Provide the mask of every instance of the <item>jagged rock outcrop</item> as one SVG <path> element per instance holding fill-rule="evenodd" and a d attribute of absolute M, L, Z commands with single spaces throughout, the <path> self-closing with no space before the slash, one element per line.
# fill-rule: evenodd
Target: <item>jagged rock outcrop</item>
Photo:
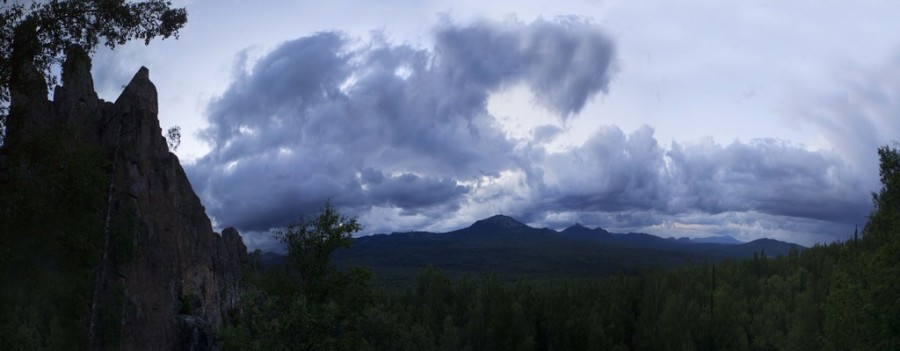
<path fill-rule="evenodd" d="M 169 152 L 159 124 L 156 88 L 150 80 L 148 69 L 141 67 L 115 103 L 103 101 L 94 92 L 89 55 L 77 48 L 71 48 L 63 67 L 62 86 L 55 89 L 53 102 L 47 99 L 46 84 L 38 71 L 28 64 L 28 53 L 17 53 L 11 88 L 11 104 L 7 142 L 13 149 L 18 136 L 48 128 L 74 128 L 83 142 L 102 148 L 109 159 L 109 176 L 106 212 L 97 215 L 104 223 L 103 255 L 98 268 L 89 331 L 90 346 L 109 345 L 112 339 L 120 348 L 129 350 L 216 349 L 215 332 L 227 321 L 228 311 L 236 306 L 240 296 L 241 280 L 249 261 L 246 248 L 236 230 L 229 228 L 220 235 L 215 232 L 177 157 Z M 110 315 L 116 323 L 109 323 Z"/>

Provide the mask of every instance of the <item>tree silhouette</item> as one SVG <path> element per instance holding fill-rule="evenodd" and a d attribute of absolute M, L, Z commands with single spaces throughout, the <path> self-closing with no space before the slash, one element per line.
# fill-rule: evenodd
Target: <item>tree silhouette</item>
<path fill-rule="evenodd" d="M 320 214 L 314 218 L 305 217 L 295 222 L 289 224 L 284 228 L 276 231 L 276 236 L 286 245 L 291 266 L 300 276 L 303 287 L 306 291 L 315 290 L 320 287 L 321 279 L 325 275 L 332 252 L 340 247 L 349 247 L 352 242 L 352 234 L 358 231 L 362 228 L 355 218 L 346 217 L 333 208 L 330 203 L 326 203 Z"/>
<path fill-rule="evenodd" d="M 166 133 L 166 140 L 170 150 L 173 152 L 177 150 L 181 143 L 181 127 L 176 125 L 168 129 Z"/>

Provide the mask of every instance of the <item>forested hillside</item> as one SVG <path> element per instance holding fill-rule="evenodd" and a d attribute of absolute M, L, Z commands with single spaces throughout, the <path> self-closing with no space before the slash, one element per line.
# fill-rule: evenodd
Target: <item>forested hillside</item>
<path fill-rule="evenodd" d="M 900 292 L 896 288 L 900 282 L 900 239 L 897 232 L 900 216 L 900 155 L 895 148 L 880 148 L 882 190 L 873 196 L 876 207 L 863 230 L 847 242 L 829 244 L 775 258 L 757 255 L 750 259 L 694 264 L 671 270 L 652 270 L 633 275 L 618 275 L 596 280 L 522 280 L 508 284 L 491 277 L 479 280 L 450 278 L 433 268 L 423 270 L 415 287 L 398 291 L 375 289 L 372 274 L 363 268 L 338 271 L 324 268 L 303 284 L 297 278 L 310 275 L 295 264 L 261 274 L 234 327 L 227 332 L 225 345 L 231 349 L 263 349 L 506 350 L 696 350 L 846 350 L 850 349 L 893 350 L 900 348 Z M 294 263 L 313 252 L 324 253 L 349 243 L 349 233 L 341 230 L 348 219 L 307 222 L 301 237 L 331 239 L 335 246 L 289 246 L 290 258 Z"/>
<path fill-rule="evenodd" d="M 465 277 L 479 278 L 494 273 L 499 280 L 576 278 L 591 279 L 617 274 L 633 274 L 645 269 L 674 268 L 689 262 L 715 262 L 730 258 L 752 258 L 754 254 L 774 257 L 787 254 L 794 250 L 804 250 L 802 246 L 770 239 L 759 239 L 748 243 L 726 244 L 696 242 L 689 239 L 664 238 L 644 233 L 611 233 L 601 228 L 589 229 L 577 224 L 559 232 L 548 228 L 534 228 L 507 216 L 498 215 L 475 222 L 469 227 L 446 233 L 416 232 L 366 236 L 355 238 L 351 247 L 336 251 L 332 257 L 334 264 L 340 267 L 353 266 L 364 266 L 372 269 L 379 283 L 389 287 L 406 287 L 416 280 L 423 267 L 438 268 L 449 277 Z M 266 256 L 268 263 L 273 263 L 272 256 Z"/>

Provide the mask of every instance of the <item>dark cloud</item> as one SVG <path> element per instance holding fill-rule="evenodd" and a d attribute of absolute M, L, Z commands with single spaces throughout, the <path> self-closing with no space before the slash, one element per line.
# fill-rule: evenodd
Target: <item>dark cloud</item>
<path fill-rule="evenodd" d="M 676 194 L 670 204 L 670 210 L 677 212 L 686 209 L 692 209 L 710 213 L 753 210 L 774 215 L 809 218 L 850 223 L 861 223 L 871 206 L 861 184 L 837 155 L 829 152 L 813 152 L 779 140 L 763 139 L 747 143 L 735 142 L 725 147 L 709 142 L 685 145 L 674 143 L 667 153 Z"/>
<path fill-rule="evenodd" d="M 456 181 L 449 177 L 440 179 L 432 178 L 425 178 L 409 173 L 405 173 L 395 176 L 378 178 L 376 181 L 363 183 L 370 196 L 383 200 L 383 204 L 390 205 L 406 209 L 414 209 L 434 206 L 440 204 L 448 199 L 454 199 L 468 192 L 468 188 L 458 185 Z"/>
<path fill-rule="evenodd" d="M 662 235 L 672 235 L 679 232 L 695 235 L 711 231 L 722 234 L 775 236 L 781 230 L 795 234 L 790 229 L 815 229 L 821 240 L 831 240 L 850 234 L 854 225 L 863 223 L 872 206 L 862 183 L 836 153 L 813 151 L 780 140 L 762 139 L 746 143 L 736 141 L 724 147 L 710 140 L 691 144 L 673 143 L 667 150 L 660 146 L 649 127 L 642 127 L 628 135 L 616 127 L 603 127 L 581 146 L 559 153 L 546 153 L 541 149 L 531 150 L 528 176 L 533 187 L 540 190 L 515 211 L 529 222 L 563 226 L 576 222 L 628 231 L 650 230 Z M 805 243 L 817 242 L 811 237 L 805 237 Z M 834 228 L 824 228 L 826 223 Z"/>
<path fill-rule="evenodd" d="M 606 92 L 612 75 L 613 49 L 612 42 L 594 27 L 575 18 L 560 22 L 548 22 L 540 19 L 526 26 L 516 22 L 498 23 L 482 22 L 467 26 L 447 24 L 438 31 L 435 51 L 438 64 L 444 69 L 443 77 L 461 90 L 471 87 L 484 91 L 494 90 L 502 85 L 523 82 L 531 88 L 536 102 L 564 117 L 580 112 L 588 100 L 598 92 Z"/>
<path fill-rule="evenodd" d="M 581 146 L 563 153 L 553 153 L 537 158 L 543 161 L 532 163 L 531 167 L 540 169 L 536 174 L 532 168 L 532 175 L 541 178 L 536 182 L 542 190 L 541 195 L 547 207 L 560 210 L 605 211 L 620 211 L 636 209 L 657 209 L 665 206 L 667 188 L 663 186 L 665 181 L 664 151 L 658 145 L 653 136 L 653 130 L 645 126 L 626 136 L 620 128 L 607 126 L 601 128 Z"/>
<path fill-rule="evenodd" d="M 297 214 L 314 209 L 329 198 L 337 205 L 362 211 L 375 206 L 397 207 L 408 213 L 435 207 L 453 211 L 470 189 L 461 182 L 486 176 L 490 177 L 514 166 L 515 141 L 509 140 L 485 107 L 491 93 L 518 83 L 532 87 L 537 102 L 565 117 L 579 111 L 590 97 L 607 89 L 613 46 L 596 28 L 583 24 L 539 21 L 529 24 L 480 22 L 465 27 L 446 23 L 437 30 L 435 48 L 431 51 L 374 40 L 357 49 L 339 33 L 324 32 L 284 43 L 257 62 L 246 72 L 239 70 L 230 87 L 207 107 L 210 127 L 201 134 L 213 149 L 188 170 L 211 215 L 220 222 L 251 230 L 263 230 L 283 224 Z"/>
<path fill-rule="evenodd" d="M 870 207 L 865 186 L 837 153 L 814 151 L 778 140 L 759 140 L 721 145 L 711 141 L 660 145 L 647 125 L 627 134 L 614 125 L 600 128 L 580 146 L 551 152 L 544 147 L 564 131 L 550 123 L 576 115 L 593 96 L 606 92 L 613 72 L 613 44 L 594 26 L 576 21 L 551 22 L 541 20 L 528 24 L 513 22 L 460 25 L 446 21 L 435 31 L 435 46 L 429 50 L 375 39 L 361 43 L 329 31 L 286 42 L 253 64 L 249 71 L 238 70 L 230 87 L 208 105 L 209 127 L 201 134 L 213 150 L 187 169 L 195 187 L 217 223 L 260 234 L 320 207 L 327 200 L 366 221 L 367 233 L 418 229 L 449 230 L 500 212 L 539 226 L 563 226 L 576 222 L 624 231 L 641 231 L 680 236 L 731 234 L 743 239 L 766 236 L 811 243 L 836 239 L 852 224 L 861 223 Z M 486 108 L 490 95 L 521 84 L 531 90 L 536 104 L 552 112 L 555 120 L 533 130 L 530 140 L 513 140 Z M 254 245 L 265 246 L 271 238 L 255 233 Z"/>
<path fill-rule="evenodd" d="M 636 232 L 650 233 L 664 237 L 701 237 L 719 235 L 728 235 L 743 241 L 750 241 L 765 237 L 808 245 L 819 243 L 825 240 L 844 239 L 853 234 L 854 225 L 800 217 L 777 216 L 753 211 L 739 212 L 723 212 L 715 214 L 700 212 L 662 213 L 654 211 L 631 211 L 627 212 L 555 212 L 543 213 L 544 217 L 535 218 L 533 223 L 543 223 L 553 229 L 563 229 L 577 222 L 590 227 L 600 226 L 610 231 L 619 233 Z"/>

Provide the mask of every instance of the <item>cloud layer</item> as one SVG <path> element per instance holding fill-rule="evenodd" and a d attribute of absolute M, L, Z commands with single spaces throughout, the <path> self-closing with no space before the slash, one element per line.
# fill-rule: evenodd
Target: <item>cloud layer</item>
<path fill-rule="evenodd" d="M 786 238 L 815 231 L 823 235 L 801 238 L 806 243 L 841 237 L 847 226 L 862 222 L 870 206 L 864 189 L 839 154 L 813 151 L 778 140 L 759 140 L 721 145 L 711 141 L 659 145 L 652 128 L 645 126 L 627 134 L 616 126 L 601 127 L 582 145 L 561 151 L 548 151 L 544 144 L 564 131 L 551 125 L 535 129 L 532 139 L 513 139 L 486 107 L 490 95 L 515 86 L 529 87 L 536 107 L 547 110 L 551 124 L 574 118 L 594 96 L 607 93 L 615 72 L 615 46 L 597 26 L 573 19 L 557 21 L 452 23 L 449 19 L 434 31 L 434 46 L 429 49 L 393 44 L 377 38 L 361 42 L 330 31 L 286 42 L 252 64 L 250 70 L 238 70 L 230 87 L 208 105 L 209 126 L 201 135 L 213 150 L 187 169 L 193 183 L 215 221 L 247 231 L 264 232 L 320 207 L 327 200 L 361 218 L 369 233 L 420 229 L 447 230 L 496 213 L 506 213 L 538 225 L 568 225 L 575 221 L 614 228 L 655 230 L 659 234 L 731 234 L 748 239 L 753 235 Z"/>

